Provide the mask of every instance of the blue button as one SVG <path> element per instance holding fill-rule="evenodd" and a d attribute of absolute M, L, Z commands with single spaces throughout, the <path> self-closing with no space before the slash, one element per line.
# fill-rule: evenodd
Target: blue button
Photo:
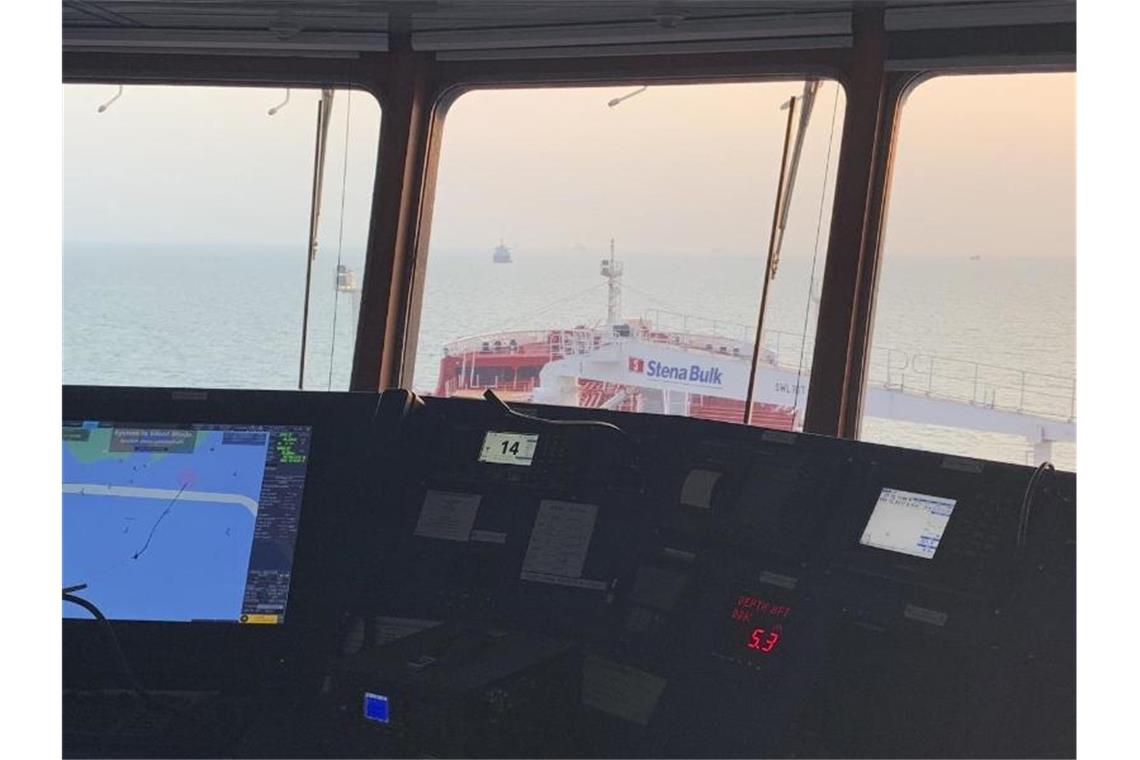
<path fill-rule="evenodd" d="M 364 717 L 369 720 L 386 724 L 389 723 L 389 702 L 386 696 L 366 692 L 364 695 Z"/>

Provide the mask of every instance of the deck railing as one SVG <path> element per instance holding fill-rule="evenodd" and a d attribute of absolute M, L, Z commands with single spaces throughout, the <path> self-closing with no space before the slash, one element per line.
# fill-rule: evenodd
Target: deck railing
<path fill-rule="evenodd" d="M 866 382 L 870 386 L 963 403 L 986 408 L 1070 421 L 1076 419 L 1076 383 L 1074 377 L 1006 367 L 919 351 L 908 351 L 892 347 L 872 345 Z M 755 327 L 659 310 L 649 310 L 645 318 L 659 329 L 719 333 L 728 338 L 740 340 L 742 335 L 747 337 L 749 347 L 746 355 L 750 356 Z M 811 377 L 812 345 L 804 343 L 802 334 L 765 329 L 762 344 L 780 368 L 791 371 L 802 371 L 805 378 Z"/>
<path fill-rule="evenodd" d="M 973 361 L 924 352 L 873 345 L 870 352 L 866 385 L 986 408 L 1067 421 L 1076 419 L 1076 378 Z M 636 338 L 745 358 L 751 357 L 753 326 L 660 310 L 649 310 L 641 324 L 633 323 Z M 550 360 L 593 352 L 606 339 L 602 330 L 582 328 L 566 330 L 516 331 L 469 337 L 447 343 L 446 350 L 450 355 L 511 352 L 510 339 L 521 345 L 545 345 Z M 813 348 L 797 333 L 765 329 L 762 342 L 767 361 L 787 371 L 800 372 L 805 379 L 810 378 Z"/>
<path fill-rule="evenodd" d="M 872 346 L 867 379 L 869 384 L 913 394 L 965 403 L 980 407 L 1069 421 L 1076 420 L 1076 385 L 1075 378 L 972 361 L 923 352 L 912 352 L 890 347 Z"/>
<path fill-rule="evenodd" d="M 510 353 L 511 349 L 510 341 L 514 339 L 516 348 L 524 345 L 545 344 L 551 331 L 545 330 L 520 330 L 518 331 L 508 331 L 464 337 L 448 342 L 444 347 L 445 354 L 455 356 L 465 354 Z"/>

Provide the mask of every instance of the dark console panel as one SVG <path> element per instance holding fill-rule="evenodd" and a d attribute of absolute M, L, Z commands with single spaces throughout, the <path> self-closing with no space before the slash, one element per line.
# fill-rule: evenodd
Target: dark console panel
<path fill-rule="evenodd" d="M 274 753 L 273 731 L 250 732 L 251 726 L 271 725 L 317 690 L 322 667 L 335 652 L 354 601 L 352 582 L 359 576 L 361 557 L 371 555 L 367 537 L 351 529 L 380 507 L 376 492 L 385 456 L 390 456 L 412 397 L 409 393 L 369 394 L 66 386 L 63 390 L 63 558 L 65 587 L 82 586 L 72 594 L 100 607 L 110 622 L 102 625 L 77 605 L 65 603 L 62 636 L 64 754 L 71 756 L 208 756 Z"/>
<path fill-rule="evenodd" d="M 541 637 L 561 643 L 575 660 L 574 675 L 548 679 L 551 719 L 543 732 L 528 721 L 487 717 L 487 695 L 503 691 L 491 681 L 470 688 L 478 719 L 453 717 L 467 742 L 446 752 L 463 755 L 636 756 L 946 756 L 1067 755 L 1075 753 L 1074 478 L 1045 472 L 1026 498 L 1033 468 L 679 418 L 542 407 L 515 414 L 491 402 L 428 399 L 406 425 L 398 483 L 376 525 L 378 575 L 368 590 L 371 609 L 332 681 L 344 702 L 401 688 L 386 672 L 370 682 L 352 662 L 399 644 L 407 671 L 451 673 L 497 651 L 496 636 Z M 438 751 L 406 739 L 425 718 L 392 697 L 384 723 L 357 720 L 354 752 L 413 754 Z M 457 624 L 466 628 L 458 638 L 441 647 L 439 636 Z M 466 725 L 489 720 L 497 726 L 489 738 Z M 521 659 L 512 675 L 524 679 L 532 664 Z M 567 687 L 577 690 L 573 707 L 566 708 Z"/>
<path fill-rule="evenodd" d="M 388 411 L 355 433 L 373 441 L 366 462 L 338 458 L 337 473 L 357 472 L 347 505 L 303 518 L 303 529 L 344 540 L 330 571 L 311 559 L 308 572 L 329 584 L 330 604 L 315 593 L 298 614 L 327 643 L 302 663 L 313 679 L 297 681 L 287 710 L 288 738 L 269 743 L 252 727 L 232 753 L 317 756 L 662 757 L 937 757 L 1070 756 L 1075 754 L 1075 478 L 1071 474 L 813 436 L 672 417 L 527 405 L 510 409 L 494 401 L 385 396 Z"/>

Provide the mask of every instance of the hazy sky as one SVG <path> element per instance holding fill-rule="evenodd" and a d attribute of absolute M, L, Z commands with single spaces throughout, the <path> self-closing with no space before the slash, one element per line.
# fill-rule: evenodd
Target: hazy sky
<path fill-rule="evenodd" d="M 633 88 L 584 88 L 469 92 L 447 114 L 431 240 L 433 251 L 488 251 L 502 237 L 519 251 L 602 250 L 611 236 L 628 253 L 744 254 L 762 252 L 766 246 L 785 120 L 779 104 L 802 89 L 795 81 L 758 84 L 655 86 L 612 109 L 606 101 Z M 265 112 L 285 95 L 282 89 L 131 87 L 102 115 L 96 108 L 116 91 L 108 85 L 65 86 L 65 241 L 304 246 L 307 233 L 316 91 L 293 90 L 291 103 L 271 118 Z M 1074 74 L 1034 75 L 938 78 L 916 88 L 903 111 L 887 234 L 889 255 L 961 254 L 1071 256 L 1074 248 Z M 785 244 L 787 251 L 811 250 L 822 192 L 827 223 L 845 100 L 839 91 L 835 135 L 828 129 L 838 86 L 828 81 L 821 89 L 807 139 Z M 380 114 L 375 99 L 357 92 L 352 101 L 344 245 L 364 244 Z M 335 239 L 339 210 L 346 100 L 342 92 L 334 109 L 326 177 L 322 246 Z M 830 176 L 823 177 L 825 157 L 834 137 Z"/>
<path fill-rule="evenodd" d="M 122 97 L 101 114 L 96 109 L 116 92 L 107 85 L 70 85 L 64 87 L 64 243 L 83 242 L 267 245 L 307 245 L 318 90 L 292 90 L 289 104 L 271 118 L 266 111 L 284 99 L 285 89 L 127 86 Z M 345 210 L 345 245 L 364 245 L 378 142 L 380 111 L 375 98 L 358 91 L 352 94 Z M 348 93 L 339 93 L 335 100 L 329 136 L 322 224 L 322 243 L 337 240 L 341 181 L 345 152 L 344 132 Z"/>
<path fill-rule="evenodd" d="M 625 252 L 662 251 L 695 254 L 715 252 L 752 253 L 766 249 L 786 118 L 779 105 L 802 91 L 802 82 L 654 87 L 610 109 L 609 99 L 631 92 L 631 88 L 472 92 L 455 102 L 445 126 L 431 247 L 456 250 L 495 241 L 500 235 L 521 249 L 559 248 L 579 243 L 593 249 L 604 248 L 611 236 Z M 829 82 L 821 91 L 801 165 L 787 245 L 812 244 L 836 85 Z"/>
<path fill-rule="evenodd" d="M 1073 257 L 1075 252 L 1075 163 L 1076 75 L 1064 73 L 991 76 L 944 76 L 923 83 L 912 91 L 902 111 L 885 241 L 887 255 L 975 253 L 988 256 L 1028 256 Z"/>

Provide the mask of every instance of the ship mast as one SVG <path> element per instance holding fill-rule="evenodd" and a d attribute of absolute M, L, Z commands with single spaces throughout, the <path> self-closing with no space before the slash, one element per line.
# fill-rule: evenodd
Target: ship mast
<path fill-rule="evenodd" d="M 621 322 L 621 284 L 620 279 L 623 272 L 622 264 L 616 261 L 614 250 L 614 238 L 610 239 L 610 254 L 609 259 L 602 259 L 601 274 L 608 280 L 608 291 L 607 326 L 613 326 Z"/>

